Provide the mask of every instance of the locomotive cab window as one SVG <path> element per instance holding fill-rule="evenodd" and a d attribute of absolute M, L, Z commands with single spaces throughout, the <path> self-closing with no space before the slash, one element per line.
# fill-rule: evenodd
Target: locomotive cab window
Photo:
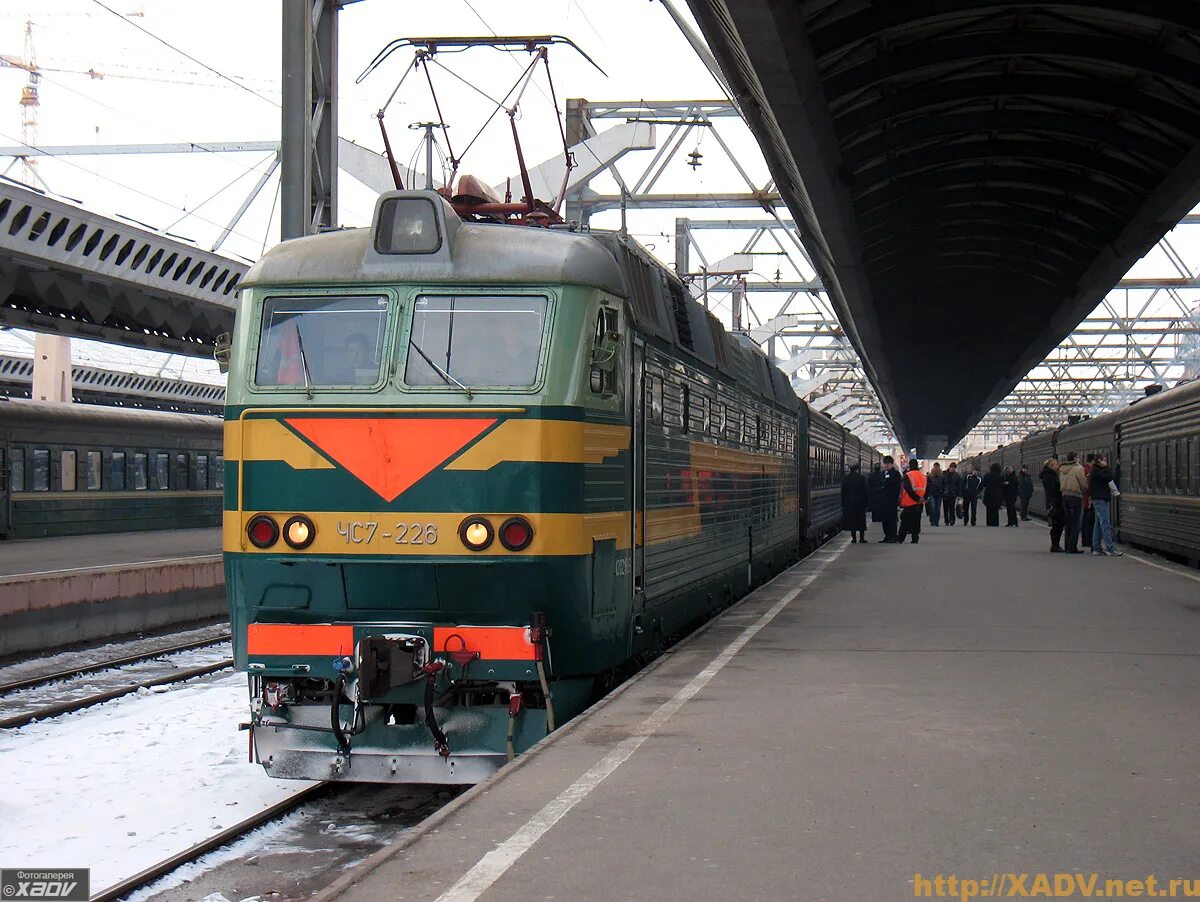
<path fill-rule="evenodd" d="M 415 302 L 408 344 L 404 380 L 408 386 L 459 389 L 476 387 L 521 388 L 533 386 L 537 380 L 548 302 L 544 296 L 419 296 Z"/>
<path fill-rule="evenodd" d="M 260 387 L 283 388 L 340 387 L 361 388 L 372 387 L 380 383 L 388 321 L 388 300 L 382 296 L 353 297 L 268 298 L 263 304 L 262 331 L 255 374 L 255 384 Z"/>

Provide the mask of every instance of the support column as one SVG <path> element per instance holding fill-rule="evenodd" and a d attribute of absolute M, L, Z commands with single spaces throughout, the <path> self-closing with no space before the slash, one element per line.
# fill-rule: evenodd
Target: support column
<path fill-rule="evenodd" d="M 336 226 L 337 219 L 337 12 L 342 4 L 337 0 L 282 0 L 282 98 L 283 104 L 281 142 L 281 237 L 285 240 Z"/>
<path fill-rule="evenodd" d="M 567 98 L 564 121 L 567 147 L 574 147 L 590 137 L 592 132 L 588 120 L 588 101 L 582 98 Z M 586 226 L 588 217 L 581 202 L 581 192 L 586 188 L 585 184 L 567 192 L 563 206 L 563 216 L 567 222 L 578 221 L 581 226 Z"/>
<path fill-rule="evenodd" d="M 37 333 L 35 337 L 34 352 L 34 364 L 32 398 L 39 401 L 64 402 L 69 403 L 73 401 L 73 379 L 71 363 L 70 338 L 66 336 L 41 333 Z"/>
<path fill-rule="evenodd" d="M 676 218 L 675 237 L 675 269 L 678 276 L 682 279 L 689 271 L 689 260 L 690 222 L 689 218 Z"/>

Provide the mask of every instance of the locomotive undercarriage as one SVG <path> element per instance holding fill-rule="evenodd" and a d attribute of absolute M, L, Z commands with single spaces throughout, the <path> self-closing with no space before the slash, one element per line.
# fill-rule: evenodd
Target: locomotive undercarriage
<path fill-rule="evenodd" d="M 481 662 L 466 655 L 430 656 L 425 641 L 418 636 L 390 635 L 363 639 L 353 656 L 337 661 L 338 679 L 250 675 L 251 719 L 251 755 L 274 778 L 473 785 L 553 731 L 556 706 L 568 718 L 586 704 L 592 680 L 554 680 L 549 700 L 540 680 L 494 678 L 518 669 L 503 662 Z M 471 667 L 486 673 L 489 679 L 476 678 Z M 530 673 L 522 663 L 520 675 Z"/>

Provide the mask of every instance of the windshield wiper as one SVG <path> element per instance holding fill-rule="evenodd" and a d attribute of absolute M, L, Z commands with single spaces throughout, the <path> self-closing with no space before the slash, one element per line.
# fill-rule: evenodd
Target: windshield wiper
<path fill-rule="evenodd" d="M 306 394 L 309 399 L 313 399 L 311 376 L 304 349 L 302 335 L 298 322 L 295 327 L 298 349 L 302 364 L 302 368 L 305 381 Z"/>
<path fill-rule="evenodd" d="M 442 379 L 446 384 L 456 386 L 464 391 L 468 399 L 472 399 L 473 395 L 472 390 L 448 372 L 439 367 L 420 347 L 410 336 L 409 344 Z"/>

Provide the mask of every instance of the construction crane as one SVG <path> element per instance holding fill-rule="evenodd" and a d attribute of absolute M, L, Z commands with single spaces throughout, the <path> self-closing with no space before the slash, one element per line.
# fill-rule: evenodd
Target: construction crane
<path fill-rule="evenodd" d="M 22 88 L 20 100 L 21 114 L 21 140 L 24 145 L 35 148 L 38 143 L 38 113 L 40 104 L 38 91 L 41 75 L 37 65 L 34 45 L 32 20 L 27 19 L 25 25 L 23 58 L 0 56 L 0 65 L 7 67 L 21 69 L 29 73 L 26 83 Z M 22 165 L 23 181 L 31 185 L 36 181 L 44 183 L 37 171 L 37 159 L 32 156 L 24 156 L 19 158 Z"/>

